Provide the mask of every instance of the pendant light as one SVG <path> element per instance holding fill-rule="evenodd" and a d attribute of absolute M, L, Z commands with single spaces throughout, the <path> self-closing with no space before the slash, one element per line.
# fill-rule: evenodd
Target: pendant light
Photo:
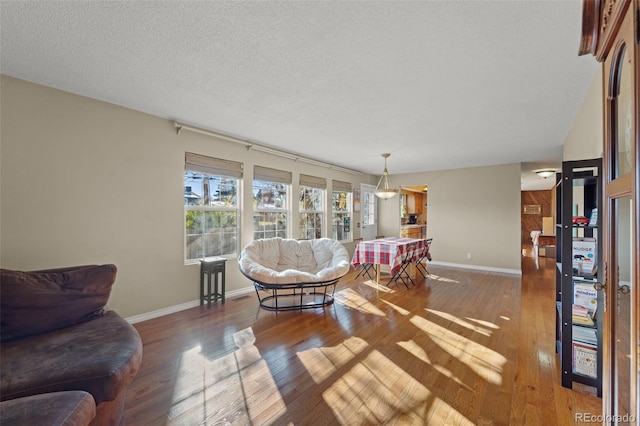
<path fill-rule="evenodd" d="M 386 200 L 394 196 L 398 193 L 398 189 L 392 187 L 388 174 L 386 160 L 392 154 L 388 153 L 383 153 L 382 156 L 385 160 L 385 165 L 383 173 L 375 189 L 374 194 L 378 197 Z"/>

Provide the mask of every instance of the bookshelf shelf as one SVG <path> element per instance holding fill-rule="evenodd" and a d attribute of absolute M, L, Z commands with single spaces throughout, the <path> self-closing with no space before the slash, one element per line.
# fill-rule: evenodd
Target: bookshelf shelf
<path fill-rule="evenodd" d="M 602 396 L 602 327 L 601 312 L 603 304 L 601 292 L 596 290 L 594 285 L 598 280 L 598 273 L 601 269 L 601 251 L 602 231 L 597 222 L 597 211 L 602 202 L 601 197 L 601 159 L 563 162 L 562 174 L 558 176 L 556 227 L 557 234 L 556 269 L 556 350 L 560 359 L 562 376 L 562 386 L 572 388 L 574 382 L 594 387 L 598 396 Z M 584 225 L 572 223 L 575 216 L 583 216 L 589 218 L 590 223 Z"/>

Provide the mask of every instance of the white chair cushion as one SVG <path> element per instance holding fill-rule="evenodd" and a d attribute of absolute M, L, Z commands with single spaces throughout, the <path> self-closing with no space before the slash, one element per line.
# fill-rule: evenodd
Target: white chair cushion
<path fill-rule="evenodd" d="M 342 277 L 349 271 L 350 261 L 347 250 L 338 241 L 326 238 L 300 241 L 291 239 L 272 238 L 255 240 L 243 249 L 239 258 L 239 268 L 247 276 L 252 279 L 263 283 L 272 284 L 310 283 L 328 281 Z"/>

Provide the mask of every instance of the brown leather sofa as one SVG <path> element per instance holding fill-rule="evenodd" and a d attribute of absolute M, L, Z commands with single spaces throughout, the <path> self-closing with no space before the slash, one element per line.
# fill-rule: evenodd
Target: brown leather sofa
<path fill-rule="evenodd" d="M 72 426 L 89 425 L 95 417 L 96 411 L 95 401 L 89 393 L 82 391 L 66 391 L 41 394 L 13 399 L 0 402 L 0 418 L 3 426 L 41 425 L 53 426 Z"/>
<path fill-rule="evenodd" d="M 18 398 L 63 391 L 85 391 L 93 397 L 96 407 L 92 425 L 116 425 L 121 423 L 126 389 L 138 371 L 142 360 L 142 342 L 136 330 L 114 311 L 104 311 L 118 269 L 113 265 L 90 265 L 67 268 L 28 272 L 0 269 L 0 401 L 16 400 L 12 406 L 21 407 Z M 9 418 L 16 413 L 4 406 L 0 414 Z"/>

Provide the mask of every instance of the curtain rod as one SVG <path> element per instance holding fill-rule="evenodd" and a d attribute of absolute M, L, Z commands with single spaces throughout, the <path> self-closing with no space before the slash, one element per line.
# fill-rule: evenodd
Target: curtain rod
<path fill-rule="evenodd" d="M 309 158 L 285 151 L 269 147 L 236 137 L 222 133 L 217 132 L 188 125 L 174 121 L 173 124 L 178 136 L 182 130 L 186 130 L 206 135 L 215 137 L 246 146 L 248 150 L 254 150 L 266 153 L 301 162 L 355 175 L 359 175 L 363 174 L 362 172 L 337 166 L 333 164 L 320 161 Z"/>

